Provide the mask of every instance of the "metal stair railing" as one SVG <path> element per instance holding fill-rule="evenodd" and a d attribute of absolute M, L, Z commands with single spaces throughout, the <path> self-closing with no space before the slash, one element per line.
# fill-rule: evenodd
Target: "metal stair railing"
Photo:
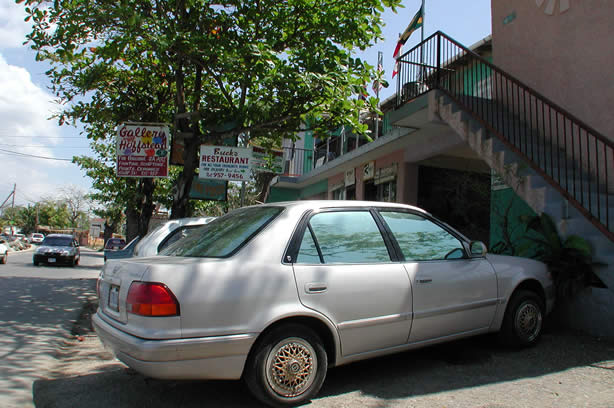
<path fill-rule="evenodd" d="M 400 66 L 397 82 L 397 108 L 423 94 L 436 89 L 441 91 L 449 97 L 464 111 L 524 160 L 605 235 L 614 242 L 614 143 L 555 103 L 443 33 L 438 31 L 404 54 L 399 58 Z"/>

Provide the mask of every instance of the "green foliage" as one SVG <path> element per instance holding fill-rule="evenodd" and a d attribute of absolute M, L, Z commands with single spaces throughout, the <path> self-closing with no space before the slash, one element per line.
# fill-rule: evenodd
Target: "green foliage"
<path fill-rule="evenodd" d="M 5 208 L 0 216 L 0 223 L 3 227 L 12 225 L 22 230 L 25 235 L 35 231 L 37 226 L 45 226 L 54 229 L 64 229 L 80 227 L 89 228 L 87 214 L 83 211 L 71 212 L 65 199 L 46 199 L 37 203 L 26 206 L 17 206 L 13 208 Z"/>
<path fill-rule="evenodd" d="M 526 225 L 526 232 L 533 231 L 535 235 L 526 237 L 527 242 L 518 249 L 519 255 L 524 256 L 529 255 L 533 258 L 540 260 L 547 264 L 552 272 L 557 290 L 557 295 L 561 298 L 572 297 L 579 290 L 591 282 L 592 274 L 592 251 L 588 242 L 577 235 L 571 235 L 565 238 L 560 236 L 555 224 L 549 215 L 543 213 L 538 216 L 525 216 L 520 218 Z"/>
<path fill-rule="evenodd" d="M 177 179 L 173 205 L 187 205 L 185 198 L 195 170 L 194 162 L 200 143 L 217 143 L 224 137 L 264 138 L 279 141 L 284 137 L 295 138 L 300 126 L 313 117 L 314 130 L 322 135 L 341 126 L 366 135 L 367 127 L 359 122 L 359 111 L 367 103 L 355 97 L 374 76 L 373 67 L 352 56 L 352 50 L 366 48 L 382 37 L 381 16 L 385 7 L 396 9 L 401 0 L 361 0 L 341 2 L 330 0 L 271 0 L 210 2 L 205 0 L 189 0 L 146 2 L 139 0 L 97 0 L 89 1 L 57 0 L 24 0 L 24 6 L 34 28 L 27 38 L 38 59 L 52 65 L 46 74 L 51 78 L 53 91 L 67 107 L 57 117 L 60 124 L 77 121 L 84 122 L 88 137 L 94 140 L 112 138 L 111 128 L 121 121 L 167 122 L 176 125 L 175 130 L 190 131 L 197 141 L 186 145 L 186 156 L 190 161 Z M 198 119 L 174 121 L 174 113 L 187 111 L 199 112 Z M 81 165 L 93 170 L 96 165 L 81 158 Z M 116 182 L 109 174 L 110 183 L 130 185 L 130 181 Z M 99 168 L 97 178 L 107 171 Z M 368 101 L 372 108 L 376 101 Z"/>

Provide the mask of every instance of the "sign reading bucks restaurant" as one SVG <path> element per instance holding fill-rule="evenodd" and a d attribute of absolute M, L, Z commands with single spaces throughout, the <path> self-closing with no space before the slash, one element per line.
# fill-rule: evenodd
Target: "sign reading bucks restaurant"
<path fill-rule="evenodd" d="M 235 147 L 201 145 L 200 157 L 199 178 L 204 179 L 224 180 L 233 181 L 247 181 L 251 178 L 252 162 L 252 149 Z"/>
<path fill-rule="evenodd" d="M 141 177 L 145 178 L 164 177 L 168 177 L 169 159 L 169 129 L 167 124 L 153 124 L 123 123 L 118 128 L 116 149 L 117 153 L 117 164 L 116 171 L 118 177 Z"/>

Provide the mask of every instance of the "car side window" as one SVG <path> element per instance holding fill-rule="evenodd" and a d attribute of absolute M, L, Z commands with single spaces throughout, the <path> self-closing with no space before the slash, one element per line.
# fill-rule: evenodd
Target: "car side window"
<path fill-rule="evenodd" d="M 311 237 L 310 229 L 306 228 L 296 262 L 320 263 L 316 245 L 317 241 L 324 263 L 329 264 L 342 263 L 346 264 L 361 263 L 372 263 L 391 262 L 387 247 L 379 229 L 371 213 L 367 211 L 335 211 L 315 214 L 308 222 L 315 237 Z"/>
<path fill-rule="evenodd" d="M 435 223 L 428 219 L 419 215 L 411 213 L 388 211 L 379 212 L 386 222 L 397 241 L 406 261 L 426 261 L 450 259 L 459 259 L 464 258 L 465 252 L 461 243 L 456 237 Z"/>

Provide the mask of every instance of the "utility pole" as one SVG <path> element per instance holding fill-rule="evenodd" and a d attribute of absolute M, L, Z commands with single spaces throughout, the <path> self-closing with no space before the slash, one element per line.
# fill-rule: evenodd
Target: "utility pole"
<path fill-rule="evenodd" d="M 11 223 L 11 235 L 13 235 L 16 233 L 14 225 L 15 222 L 14 217 L 15 219 L 14 205 L 15 201 L 16 183 L 14 183 L 14 186 L 12 194 L 12 202 L 11 207 L 12 211 L 11 214 L 12 218 Z"/>

